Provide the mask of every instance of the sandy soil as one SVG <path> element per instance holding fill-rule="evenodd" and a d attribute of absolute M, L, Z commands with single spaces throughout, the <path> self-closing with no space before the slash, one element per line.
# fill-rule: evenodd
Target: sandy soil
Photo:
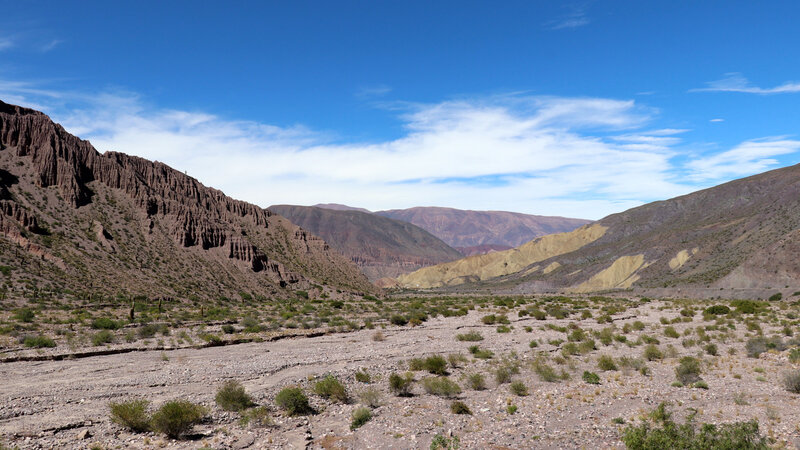
<path fill-rule="evenodd" d="M 598 350 L 584 356 L 572 356 L 563 366 L 550 362 L 557 370 L 566 369 L 572 379 L 559 382 L 543 382 L 528 364 L 540 353 L 557 355 L 558 348 L 547 343 L 566 334 L 542 327 L 546 322 L 564 326 L 574 322 L 586 330 L 607 328 L 593 319 L 538 320 L 509 313 L 513 327 L 511 333 L 497 333 L 496 326 L 482 325 L 481 317 L 490 311 L 472 311 L 467 317 L 435 318 L 417 327 L 386 327 L 383 341 L 374 341 L 375 330 L 209 348 L 141 352 L 59 361 L 19 362 L 0 364 L 3 386 L 0 397 L 0 443 L 21 448 L 255 448 L 428 448 L 435 435 L 456 436 L 462 448 L 622 448 L 621 431 L 625 426 L 611 421 L 621 417 L 628 425 L 663 401 L 670 401 L 679 418 L 691 407 L 698 411 L 698 421 L 714 423 L 758 419 L 762 432 L 791 447 L 800 444 L 800 396 L 785 391 L 780 379 L 791 366 L 786 351 L 763 353 L 759 359 L 747 358 L 744 351 L 745 326 L 737 325 L 736 336 L 717 343 L 720 356 L 703 355 L 706 389 L 671 386 L 680 355 L 698 355 L 699 347 L 682 347 L 681 340 L 664 337 L 659 317 L 677 318 L 678 310 L 659 311 L 660 303 L 654 302 L 614 316 L 617 329 L 637 319 L 647 324 L 645 330 L 628 333 L 629 342 L 642 334 L 657 336 L 668 358 L 646 363 L 651 373 L 646 376 L 632 370 L 599 371 L 596 358 L 601 355 L 641 357 L 644 345 L 633 347 L 617 342 L 607 347 L 597 342 Z M 174 441 L 152 433 L 134 434 L 109 421 L 108 403 L 134 397 L 145 398 L 155 406 L 172 399 L 183 398 L 209 406 L 212 416 L 187 439 Z M 470 359 L 462 368 L 450 369 L 452 379 L 464 389 L 458 397 L 471 408 L 473 415 L 452 415 L 449 400 L 427 394 L 417 382 L 412 397 L 394 397 L 385 382 L 392 371 L 406 371 L 408 358 L 435 354 L 468 353 L 467 348 L 475 343 L 496 353 L 491 360 Z M 225 380 L 240 380 L 257 403 L 273 408 L 274 425 L 262 428 L 240 426 L 237 413 L 224 412 L 213 403 L 216 390 Z M 274 405 L 274 396 L 282 387 L 302 385 L 319 414 L 303 417 L 285 417 Z M 497 385 L 492 372 L 503 356 L 514 352 L 522 370 L 513 378 L 526 383 L 531 395 L 522 397 L 511 394 L 507 384 Z M 314 378 L 332 373 L 345 382 L 354 401 L 349 404 L 330 403 L 311 393 Z M 382 405 L 373 410 L 374 418 L 356 431 L 349 431 L 351 413 L 358 405 L 358 392 L 370 386 L 382 392 Z M 463 376 L 477 372 L 485 374 L 488 388 L 479 392 L 468 389 Z M 455 334 L 478 330 L 486 339 L 478 343 L 456 341 Z M 580 379 L 584 369 L 599 373 L 601 385 L 589 385 Z M 685 328 L 711 324 L 698 315 L 692 322 L 673 325 L 682 336 Z M 365 368 L 374 378 L 369 385 L 355 381 L 354 372 Z M 417 381 L 432 375 L 414 372 Z M 516 414 L 506 412 L 510 404 L 517 406 Z M 530 340 L 540 341 L 538 348 L 530 349 Z M 766 336 L 772 329 L 763 324 Z"/>

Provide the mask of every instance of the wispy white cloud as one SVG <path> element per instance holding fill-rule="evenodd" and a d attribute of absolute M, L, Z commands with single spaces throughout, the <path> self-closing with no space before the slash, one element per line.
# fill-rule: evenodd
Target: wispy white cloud
<path fill-rule="evenodd" d="M 48 42 L 47 42 L 40 46 L 40 51 L 45 52 L 45 53 L 50 51 L 54 49 L 58 46 L 63 43 L 63 40 L 59 39 L 53 39 Z"/>
<path fill-rule="evenodd" d="M 20 104 L 39 104 L 70 131 L 88 139 L 101 151 L 115 150 L 159 160 L 233 196 L 265 206 L 278 203 L 311 204 L 331 202 L 349 204 L 374 210 L 429 205 L 474 209 L 501 209 L 533 213 L 596 218 L 653 200 L 687 193 L 721 177 L 752 173 L 770 165 L 774 155 L 799 150 L 790 140 L 752 141 L 717 155 L 695 157 L 686 166 L 676 164 L 677 148 L 686 145 L 679 136 L 687 130 L 648 128 L 658 111 L 629 101 L 597 98 L 569 98 L 516 95 L 446 101 L 433 104 L 405 104 L 398 116 L 407 131 L 402 137 L 380 142 L 332 142 L 327 136 L 303 126 L 279 127 L 248 121 L 235 121 L 204 112 L 169 110 L 152 106 L 134 93 L 119 92 L 100 94 L 57 93 L 28 84 L 0 82 L 0 96 L 15 95 Z M 750 164 L 746 169 L 736 169 L 742 163 Z"/>
<path fill-rule="evenodd" d="M 552 30 L 573 29 L 588 25 L 591 21 L 586 12 L 587 4 L 571 5 L 571 12 L 562 16 L 555 20 L 550 21 L 545 24 L 545 28 Z"/>
<path fill-rule="evenodd" d="M 743 142 L 732 149 L 705 157 L 698 158 L 687 163 L 687 167 L 691 170 L 690 178 L 696 181 L 713 180 L 743 176 L 761 172 L 771 168 L 778 164 L 777 156 L 795 153 L 800 150 L 800 141 L 788 139 L 781 137 L 775 137 Z"/>
<path fill-rule="evenodd" d="M 381 97 L 386 95 L 392 91 L 392 89 L 390 86 L 382 84 L 375 85 L 363 86 L 358 89 L 355 94 L 357 97 L 366 98 Z"/>
<path fill-rule="evenodd" d="M 711 122 L 717 123 L 724 122 L 724 119 L 720 118 L 713 118 L 715 119 L 710 119 L 710 123 Z"/>
<path fill-rule="evenodd" d="M 707 83 L 707 87 L 689 90 L 692 92 L 734 92 L 760 94 L 765 95 L 769 94 L 796 93 L 800 92 L 800 82 L 786 82 L 778 86 L 770 88 L 762 88 L 751 84 L 749 80 L 739 73 L 728 73 L 723 79 Z"/>
<path fill-rule="evenodd" d="M 5 37 L 0 37 L 0 51 L 3 51 L 11 48 L 14 46 L 14 42 L 12 39 Z"/>

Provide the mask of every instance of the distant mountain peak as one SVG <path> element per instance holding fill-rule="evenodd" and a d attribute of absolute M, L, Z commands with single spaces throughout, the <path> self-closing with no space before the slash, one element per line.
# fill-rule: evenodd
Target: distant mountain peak
<path fill-rule="evenodd" d="M 358 211 L 366 213 L 373 213 L 368 210 L 363 208 L 353 207 L 347 205 L 334 203 L 319 203 L 312 206 L 315 207 L 332 210 L 347 211 Z"/>

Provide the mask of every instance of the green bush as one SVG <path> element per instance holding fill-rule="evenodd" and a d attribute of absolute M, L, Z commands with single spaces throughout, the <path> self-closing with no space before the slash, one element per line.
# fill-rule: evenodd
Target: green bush
<path fill-rule="evenodd" d="M 730 313 L 730 307 L 723 305 L 714 305 L 705 309 L 703 313 L 706 315 L 725 315 Z"/>
<path fill-rule="evenodd" d="M 367 388 L 359 392 L 358 396 L 361 403 L 372 408 L 376 408 L 381 405 L 382 401 L 382 395 L 377 389 L 373 388 Z"/>
<path fill-rule="evenodd" d="M 499 333 L 510 333 L 511 329 L 509 326 L 503 325 L 501 325 L 497 327 L 496 331 Z"/>
<path fill-rule="evenodd" d="M 622 440 L 628 449 L 634 450 L 681 449 L 723 449 L 768 450 L 767 439 L 760 434 L 757 420 L 719 425 L 709 424 L 702 424 L 698 429 L 693 420 L 693 415 L 689 416 L 684 424 L 677 424 L 671 420 L 671 415 L 666 409 L 666 404 L 662 403 L 659 407 L 650 414 L 649 420 L 643 422 L 638 426 L 628 426 L 623 433 Z"/>
<path fill-rule="evenodd" d="M 356 381 L 358 382 L 367 384 L 371 382 L 371 377 L 369 373 L 368 373 L 366 369 L 361 369 L 363 370 L 356 371 L 355 376 Z"/>
<path fill-rule="evenodd" d="M 269 408 L 265 406 L 260 406 L 246 410 L 241 413 L 240 424 L 243 427 L 250 425 L 258 427 L 268 427 L 274 425 L 274 422 L 270 414 Z"/>
<path fill-rule="evenodd" d="M 778 301 L 782 299 L 782 293 L 779 292 L 772 295 L 767 299 L 770 301 Z"/>
<path fill-rule="evenodd" d="M 679 366 L 675 370 L 677 380 L 684 385 L 688 385 L 700 381 L 701 365 L 700 360 L 690 356 L 686 356 L 681 358 Z"/>
<path fill-rule="evenodd" d="M 27 336 L 23 338 L 22 342 L 25 347 L 34 348 L 49 348 L 56 347 L 56 344 L 54 340 L 46 336 L 39 335 L 37 336 Z"/>
<path fill-rule="evenodd" d="M 301 389 L 296 387 L 288 387 L 281 390 L 278 394 L 275 399 L 276 404 L 290 416 L 310 414 L 314 412 L 309 404 L 308 399 Z"/>
<path fill-rule="evenodd" d="M 476 345 L 474 345 L 469 347 L 469 351 L 475 358 L 480 359 L 490 359 L 495 355 L 491 351 L 486 349 L 482 349 Z"/>
<path fill-rule="evenodd" d="M 484 376 L 479 373 L 468 374 L 466 378 L 468 386 L 473 390 L 482 390 L 486 389 L 486 385 Z"/>
<path fill-rule="evenodd" d="M 520 396 L 528 396 L 528 389 L 524 383 L 520 381 L 513 381 L 509 386 L 510 391 L 515 395 Z"/>
<path fill-rule="evenodd" d="M 397 314 L 391 316 L 390 321 L 391 323 L 395 325 L 402 326 L 406 325 L 408 323 L 408 319 L 405 317 L 401 315 Z"/>
<path fill-rule="evenodd" d="M 717 356 L 718 354 L 718 349 L 716 344 L 710 343 L 705 346 L 704 349 L 706 353 L 712 356 Z"/>
<path fill-rule="evenodd" d="M 451 398 L 456 396 L 462 392 L 460 387 L 453 381 L 446 377 L 437 377 L 433 378 L 426 378 L 423 382 L 423 386 L 426 392 L 429 394 L 435 395 L 440 397 Z"/>
<path fill-rule="evenodd" d="M 91 327 L 95 329 L 108 330 L 115 330 L 121 328 L 122 324 L 112 319 L 103 317 L 105 318 L 97 318 L 92 321 Z"/>
<path fill-rule="evenodd" d="M 671 338 L 677 338 L 681 335 L 675 330 L 675 328 L 671 326 L 667 326 L 664 330 L 664 335 Z"/>
<path fill-rule="evenodd" d="M 200 423 L 207 414 L 207 409 L 200 405 L 183 400 L 175 400 L 166 403 L 153 414 L 151 422 L 152 428 L 156 431 L 164 434 L 171 438 L 176 439 L 191 430 L 194 425 Z"/>
<path fill-rule="evenodd" d="M 138 399 L 121 402 L 109 402 L 109 406 L 112 421 L 135 432 L 144 432 L 150 430 L 150 416 L 148 410 L 149 404 L 148 400 Z"/>
<path fill-rule="evenodd" d="M 389 385 L 390 389 L 395 395 L 400 396 L 410 396 L 410 389 L 413 382 L 413 374 L 408 373 L 403 376 L 396 373 L 392 373 L 389 377 Z"/>
<path fill-rule="evenodd" d="M 663 359 L 663 354 L 659 348 L 654 344 L 650 344 L 645 347 L 644 352 L 644 358 L 648 361 L 660 360 Z"/>
<path fill-rule="evenodd" d="M 796 369 L 785 373 L 783 379 L 784 386 L 786 390 L 795 394 L 800 393 L 800 370 Z"/>
<path fill-rule="evenodd" d="M 598 366 L 601 370 L 606 371 L 610 371 L 619 370 L 614 360 L 614 358 L 609 355 L 601 355 L 598 359 Z"/>
<path fill-rule="evenodd" d="M 453 414 L 463 414 L 470 415 L 473 413 L 468 406 L 464 402 L 460 401 L 455 401 L 450 405 L 450 409 Z"/>
<path fill-rule="evenodd" d="M 447 362 L 445 358 L 440 355 L 434 355 L 424 359 L 422 362 L 422 370 L 425 370 L 432 374 L 441 375 L 446 375 Z"/>
<path fill-rule="evenodd" d="M 108 330 L 102 330 L 92 335 L 91 339 L 94 346 L 98 346 L 109 343 L 113 342 L 114 336 L 112 332 Z"/>
<path fill-rule="evenodd" d="M 584 381 L 589 384 L 593 384 L 597 385 L 600 384 L 600 377 L 595 373 L 587 371 L 584 371 L 582 377 L 583 381 Z"/>
<path fill-rule="evenodd" d="M 550 366 L 542 362 L 538 362 L 534 364 L 534 371 L 539 377 L 542 381 L 551 382 L 557 382 L 561 380 L 565 380 L 569 378 L 569 376 L 564 370 L 559 374 Z"/>
<path fill-rule="evenodd" d="M 360 427 L 369 421 L 372 417 L 372 412 L 369 408 L 365 407 L 358 407 L 353 411 L 352 415 L 352 419 L 350 427 L 351 431 L 356 429 Z"/>
<path fill-rule="evenodd" d="M 484 338 L 479 332 L 475 331 L 465 333 L 456 335 L 456 339 L 459 341 L 464 341 L 471 342 L 482 341 Z"/>
<path fill-rule="evenodd" d="M 314 386 L 314 392 L 321 397 L 340 403 L 347 403 L 348 399 L 348 396 L 346 388 L 337 378 L 332 375 L 327 375 L 325 378 L 317 382 Z"/>
<path fill-rule="evenodd" d="M 28 308 L 22 308 L 16 310 L 13 316 L 14 319 L 20 322 L 29 323 L 33 322 L 35 318 L 35 314 L 34 311 Z"/>
<path fill-rule="evenodd" d="M 217 392 L 215 398 L 216 403 L 223 409 L 227 411 L 241 411 L 256 405 L 254 404 L 251 396 L 247 394 L 243 386 L 238 381 L 230 380 L 223 384 L 221 388 Z"/>

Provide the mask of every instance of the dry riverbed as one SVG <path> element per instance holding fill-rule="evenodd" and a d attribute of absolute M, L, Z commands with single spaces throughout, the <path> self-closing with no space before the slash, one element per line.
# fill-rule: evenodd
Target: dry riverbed
<path fill-rule="evenodd" d="M 621 431 L 666 400 L 681 421 L 693 407 L 698 422 L 722 423 L 758 419 L 761 433 L 774 439 L 775 445 L 800 445 L 800 396 L 786 391 L 782 380 L 785 372 L 797 368 L 789 359 L 790 348 L 762 352 L 758 358 L 747 357 L 746 342 L 758 333 L 741 318 L 729 319 L 734 329 L 700 313 L 709 304 L 699 305 L 691 320 L 672 302 L 637 303 L 611 315 L 612 323 L 575 313 L 564 319 L 519 316 L 517 310 L 478 309 L 463 317 L 433 318 L 416 327 L 387 326 L 350 332 L 217 347 L 138 352 L 55 361 L 21 361 L 0 364 L 3 388 L 0 392 L 0 443 L 14 448 L 334 448 L 430 448 L 432 440 L 458 442 L 461 448 L 622 448 Z M 110 421 L 108 402 L 144 398 L 155 407 L 176 397 L 205 405 L 211 413 L 181 441 L 150 433 L 133 433 Z M 415 370 L 411 397 L 397 397 L 389 390 L 389 374 L 407 372 L 409 359 L 437 355 L 463 354 L 459 367 L 448 367 L 449 376 L 463 391 L 453 399 L 427 394 L 421 381 L 434 375 Z M 238 413 L 224 411 L 214 403 L 217 389 L 227 380 L 239 380 L 257 404 L 271 408 L 272 425 L 241 425 Z M 317 414 L 288 418 L 274 403 L 277 391 L 288 386 L 302 386 Z M 708 388 L 673 386 L 679 359 L 689 354 L 702 361 L 702 378 Z M 313 384 L 327 374 L 333 374 L 346 385 L 351 401 L 345 404 L 325 400 L 313 393 Z M 381 404 L 372 410 L 373 418 L 355 431 L 350 430 L 352 412 L 359 407 L 359 393 L 372 388 L 378 391 Z M 774 306 L 759 318 L 763 336 L 787 335 L 785 316 L 792 308 Z M 514 395 L 506 382 L 497 382 L 497 368 L 512 368 L 511 380 L 523 382 L 529 395 Z M 486 325 L 482 318 L 491 313 L 508 316 L 510 331 L 498 333 L 498 324 Z M 646 360 L 644 340 L 656 339 L 663 359 Z M 596 349 L 569 354 L 570 335 L 576 345 L 593 338 Z M 467 378 L 471 374 L 484 375 L 487 388 L 473 391 Z M 455 399 L 464 402 L 473 414 L 452 414 L 450 406 Z M 468 350 L 473 344 L 494 353 L 489 359 L 478 359 Z M 484 338 L 477 342 L 458 341 L 456 335 L 476 331 Z M 597 362 L 602 355 L 610 356 L 616 368 L 602 371 Z M 581 378 L 585 370 L 599 374 L 600 384 L 589 384 Z M 608 329 L 615 337 L 606 346 L 594 332 Z M 561 378 L 544 381 L 542 366 L 550 367 Z M 364 370 L 370 375 L 370 383 L 356 382 L 354 373 Z M 703 349 L 713 342 L 716 356 Z M 577 327 L 584 331 L 585 338 L 572 334 Z M 664 333 L 671 326 L 677 338 Z M 710 325 L 711 331 L 696 332 Z"/>

